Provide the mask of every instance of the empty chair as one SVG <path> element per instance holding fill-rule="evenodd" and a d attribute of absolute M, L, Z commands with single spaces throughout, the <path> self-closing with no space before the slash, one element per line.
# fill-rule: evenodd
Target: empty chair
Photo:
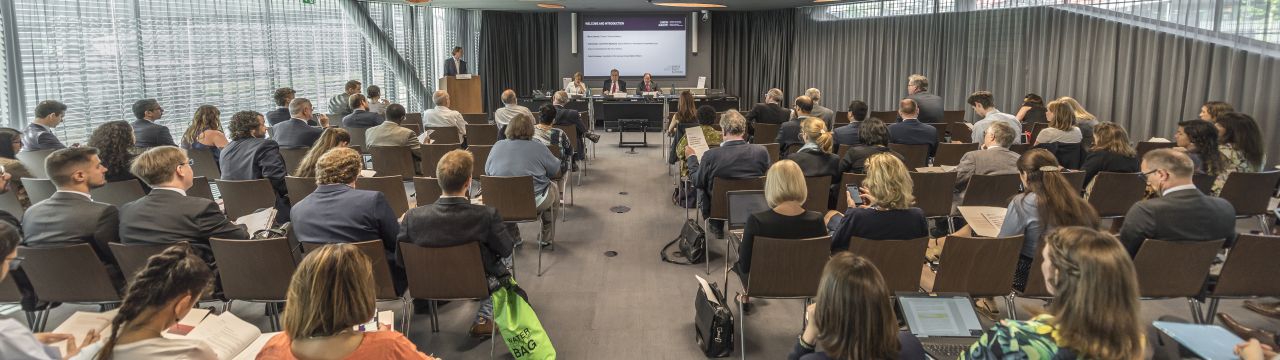
<path fill-rule="evenodd" d="M 953 172 L 909 172 L 913 183 L 913 195 L 916 200 L 915 206 L 923 210 L 925 218 L 945 218 L 950 216 L 954 189 L 957 173 Z"/>
<path fill-rule="evenodd" d="M 973 175 L 967 185 L 964 197 L 961 202 L 960 206 L 983 206 L 1006 207 L 1013 196 L 1021 192 L 1021 181 L 1018 174 L 1005 174 L 1001 175 Z"/>
<path fill-rule="evenodd" d="M 976 298 L 983 297 L 1004 297 L 1006 301 L 1006 309 L 1012 314 L 1013 304 L 1009 302 L 1010 286 L 1013 282 L 1015 270 L 1024 239 L 1022 235 L 1007 237 L 983 238 L 965 237 L 952 235 L 948 237 L 946 244 L 941 253 L 936 273 L 923 274 L 921 284 L 924 290 L 931 293 L 958 292 L 967 293 Z"/>
<path fill-rule="evenodd" d="M 134 275 L 144 268 L 149 258 L 154 255 L 159 254 L 174 244 L 137 244 L 127 245 L 120 243 L 111 243 L 108 244 L 113 256 L 117 263 L 122 274 L 126 280 L 131 282 Z"/>
<path fill-rule="evenodd" d="M 751 143 L 756 144 L 764 144 L 775 143 L 780 127 L 781 126 L 777 124 L 757 123 L 752 125 L 754 132 Z"/>
<path fill-rule="evenodd" d="M 1236 172 L 1230 173 L 1220 192 L 1220 196 L 1232 204 L 1236 211 L 1236 218 L 1257 217 L 1262 231 L 1270 234 L 1269 223 L 1267 217 L 1268 207 L 1270 199 L 1280 181 L 1280 170 L 1255 173 Z"/>
<path fill-rule="evenodd" d="M 1100 172 L 1094 177 L 1092 189 L 1087 199 L 1089 203 L 1098 213 L 1101 218 L 1122 218 L 1134 204 L 1141 200 L 1145 194 L 1146 183 L 1135 173 L 1124 173 Z"/>
<path fill-rule="evenodd" d="M 963 143 L 972 143 L 972 129 L 967 124 L 960 122 L 955 123 L 948 123 L 947 130 L 950 134 L 950 139 L 953 141 L 960 141 Z M 1015 136 L 1022 136 L 1019 134 Z"/>
<path fill-rule="evenodd" d="M 407 196 L 403 181 L 400 176 L 377 176 L 375 177 L 359 177 L 356 181 L 356 188 L 367 190 L 378 191 L 383 193 L 397 218 L 404 214 L 409 209 Z"/>
<path fill-rule="evenodd" d="M 18 247 L 18 255 L 25 258 L 21 266 L 27 275 L 31 285 L 38 295 L 41 301 L 101 305 L 115 305 L 120 303 L 122 299 L 111 279 L 106 268 L 100 261 L 90 244 L 77 244 L 68 246 L 34 248 L 22 246 Z M 47 317 L 53 307 L 44 309 L 42 316 Z"/>
<path fill-rule="evenodd" d="M 928 145 L 922 144 L 906 145 L 908 144 L 895 144 L 891 143 L 889 146 L 891 150 L 902 155 L 905 160 L 904 163 L 908 169 L 914 169 L 927 166 L 928 152 Z"/>
<path fill-rule="evenodd" d="M 420 158 L 419 167 L 424 176 L 429 177 L 435 177 L 436 173 L 436 168 L 440 159 L 448 152 L 460 148 L 460 144 L 454 143 L 444 143 L 440 144 L 422 144 L 419 150 L 420 154 Z M 476 166 L 483 167 L 483 163 L 476 163 Z"/>
<path fill-rule="evenodd" d="M 431 143 L 461 143 L 463 139 L 462 138 L 457 127 L 449 126 L 444 127 L 425 127 L 424 130 L 430 132 L 429 138 Z"/>
<path fill-rule="evenodd" d="M 267 303 L 284 303 L 292 275 L 297 265 L 287 239 L 283 237 L 257 240 L 233 240 L 210 238 L 210 244 L 214 257 L 218 259 L 219 277 L 226 303 L 224 307 L 224 311 L 230 308 L 232 301 L 241 301 Z M 272 331 L 279 331 L 279 312 L 277 307 L 268 305 L 267 309 Z"/>
<path fill-rule="evenodd" d="M 211 200 L 215 200 L 215 199 L 207 177 L 198 176 L 193 179 L 193 186 L 187 190 L 187 195 L 189 196 L 205 198 Z"/>
<path fill-rule="evenodd" d="M 467 124 L 488 124 L 487 113 L 479 113 L 469 114 L 463 113 L 463 117 Z"/>
<path fill-rule="evenodd" d="M 419 111 L 414 113 L 406 113 L 405 118 L 402 122 L 401 126 L 412 125 L 417 125 L 420 129 L 422 125 L 422 115 Z"/>
<path fill-rule="evenodd" d="M 265 179 L 245 180 L 224 180 L 218 179 L 216 183 L 222 195 L 224 211 L 228 218 L 234 221 L 240 217 L 253 213 L 260 209 L 271 208 L 275 206 L 276 195 L 269 181 Z"/>
<path fill-rule="evenodd" d="M 1176 146 L 1176 144 L 1172 142 L 1162 142 L 1140 141 L 1135 147 L 1136 159 L 1143 159 L 1144 154 L 1152 150 L 1167 148 L 1171 148 Z"/>
<path fill-rule="evenodd" d="M 348 145 L 354 148 L 363 149 L 362 153 L 367 154 L 369 153 L 366 138 L 366 128 L 344 128 L 348 133 L 351 140 Z M 286 157 L 286 166 L 288 166 L 287 161 Z"/>
<path fill-rule="evenodd" d="M 443 248 L 429 248 L 401 242 L 399 246 L 399 252 L 402 256 L 407 276 L 409 293 L 413 299 L 431 300 L 431 322 L 433 332 L 439 332 L 439 324 L 437 314 L 434 308 L 437 300 L 481 300 L 490 298 L 487 279 L 483 265 L 479 243 L 469 243 Z"/>
<path fill-rule="evenodd" d="M 189 159 L 195 163 L 191 165 L 194 176 L 203 177 L 210 179 L 216 179 L 221 178 L 221 174 L 219 166 L 214 157 L 211 149 L 187 149 L 186 151 Z"/>
<path fill-rule="evenodd" d="M 980 145 L 975 143 L 964 143 L 960 144 L 944 143 L 939 143 L 934 162 L 934 166 L 957 166 L 960 162 L 963 155 L 971 151 L 975 151 L 980 149 Z"/>
<path fill-rule="evenodd" d="M 808 193 L 803 206 L 805 210 L 825 213 L 828 209 L 830 196 L 831 180 L 831 176 L 817 176 L 815 177 L 806 177 L 805 181 Z"/>
<path fill-rule="evenodd" d="M 128 180 L 111 182 L 90 191 L 91 196 L 94 201 L 106 203 L 119 207 L 129 202 L 139 199 L 145 195 L 141 182 L 137 179 L 132 179 Z"/>
<path fill-rule="evenodd" d="M 483 197 L 485 205 L 495 208 L 506 223 L 515 223 L 536 222 L 540 221 L 533 191 L 533 180 L 531 176 L 506 177 L 492 176 L 479 176 L 479 181 L 484 192 Z M 538 265 L 537 275 L 542 276 L 542 253 L 545 246 L 539 246 Z M 550 236 L 554 237 L 556 218 L 551 223 Z M 539 243 L 545 240 L 541 238 L 543 232 L 539 231 Z M 546 191 L 557 191 L 550 188 Z"/>
<path fill-rule="evenodd" d="M 284 161 L 287 174 L 294 174 L 296 169 L 301 164 L 310 148 L 309 146 L 305 148 L 281 148 L 280 151 Z"/>
<path fill-rule="evenodd" d="M 315 177 L 302 177 L 286 176 L 285 181 L 286 187 L 291 197 L 289 197 L 291 206 L 296 205 L 317 189 L 318 185 Z"/>
<path fill-rule="evenodd" d="M 439 185 L 438 179 L 434 177 L 415 177 L 413 180 L 415 191 L 416 205 L 421 206 L 434 203 L 442 196 L 442 191 Z"/>
<path fill-rule="evenodd" d="M 966 111 L 962 110 L 950 110 L 948 111 L 944 111 L 943 116 L 943 121 L 946 123 L 964 123 L 965 121 Z"/>
<path fill-rule="evenodd" d="M 728 220 L 729 214 L 728 193 L 732 191 L 753 190 L 764 190 L 765 177 L 760 177 L 741 179 L 729 179 L 716 177 L 712 181 L 709 212 L 707 219 L 704 219 L 704 228 L 709 228 L 710 224 L 709 220 Z M 709 250 L 709 242 L 703 242 L 708 245 L 704 251 L 707 268 L 707 273 L 710 273 L 710 268 L 709 261 L 710 257 Z M 725 236 L 726 252 L 724 258 L 726 267 L 729 267 L 728 258 L 730 236 Z"/>
<path fill-rule="evenodd" d="M 373 169 L 378 176 L 399 176 L 403 182 L 411 180 L 415 174 L 415 168 L 412 156 L 412 150 L 407 146 L 370 146 L 368 151 L 371 155 L 373 164 Z"/>
<path fill-rule="evenodd" d="M 780 239 L 758 236 L 754 238 L 751 273 L 747 280 L 742 283 L 744 295 L 756 299 L 802 299 L 807 306 L 808 299 L 817 296 L 818 286 L 826 261 L 830 253 L 831 240 L 829 236 L 805 239 Z M 742 341 L 741 350 L 745 359 L 745 330 L 746 316 L 738 316 L 739 332 Z M 738 302 L 738 314 L 745 314 L 743 304 Z M 801 312 L 802 320 L 805 312 Z"/>
<path fill-rule="evenodd" d="M 1213 323 L 1217 310 L 1219 299 L 1229 298 L 1280 297 L 1280 282 L 1274 280 L 1280 277 L 1280 267 L 1275 266 L 1276 259 L 1280 257 L 1280 237 L 1240 234 L 1236 240 L 1229 255 L 1223 265 L 1216 284 L 1207 296 L 1210 300 L 1208 310 L 1204 318 L 1206 322 Z"/>
<path fill-rule="evenodd" d="M 53 152 L 57 150 L 52 149 L 47 150 L 31 151 L 22 151 L 15 154 L 16 159 L 26 167 L 33 177 L 38 178 L 49 178 L 45 165 L 45 159 Z"/>
<path fill-rule="evenodd" d="M 1203 323 L 1200 301 L 1195 298 L 1200 295 L 1210 270 L 1210 264 L 1226 240 L 1200 241 L 1170 241 L 1147 239 L 1142 244 L 1134 259 L 1134 263 L 1139 285 L 1140 296 L 1145 299 L 1187 298 L 1191 308 L 1193 320 L 1198 323 Z M 948 239 L 947 248 L 951 245 Z"/>
<path fill-rule="evenodd" d="M 31 204 L 35 204 L 52 196 L 55 191 L 56 193 L 56 188 L 52 181 L 46 178 L 22 178 L 20 180 L 27 192 Z"/>
<path fill-rule="evenodd" d="M 924 260 L 922 256 L 927 248 L 929 237 L 905 240 L 871 240 L 855 237 L 850 239 L 849 251 L 866 258 L 876 265 L 884 277 L 886 285 L 892 292 L 905 291 L 915 292 L 919 289 L 920 277 Z"/>
<path fill-rule="evenodd" d="M 480 145 L 475 146 L 468 146 L 467 151 L 471 152 L 474 159 L 473 174 L 473 178 L 478 179 L 485 174 L 484 172 L 488 157 L 492 149 L 492 146 Z"/>
<path fill-rule="evenodd" d="M 496 143 L 498 139 L 498 130 L 497 125 L 489 124 L 466 124 L 467 142 L 471 145 L 492 145 Z"/>

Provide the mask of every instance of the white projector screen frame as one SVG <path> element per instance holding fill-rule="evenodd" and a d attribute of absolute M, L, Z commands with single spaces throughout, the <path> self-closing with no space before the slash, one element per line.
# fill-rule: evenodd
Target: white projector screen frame
<path fill-rule="evenodd" d="M 657 77 L 682 77 L 687 75 L 688 51 L 688 33 L 689 17 L 687 13 L 666 13 L 662 14 L 622 14 L 614 15 L 600 14 L 584 15 L 581 29 L 583 74 L 588 77 L 608 77 L 611 69 L 618 69 L 622 77 L 638 77 L 648 72 Z"/>

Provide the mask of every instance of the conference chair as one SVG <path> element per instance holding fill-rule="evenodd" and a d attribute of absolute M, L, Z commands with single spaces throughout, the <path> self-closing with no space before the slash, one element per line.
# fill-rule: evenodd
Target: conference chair
<path fill-rule="evenodd" d="M 770 164 L 777 163 L 780 159 L 780 144 L 776 143 L 767 143 L 763 144 L 758 144 L 765 147 L 770 158 Z"/>
<path fill-rule="evenodd" d="M 859 184 L 866 178 L 866 174 L 850 173 L 847 172 L 842 174 L 840 185 L 837 189 L 836 200 L 837 198 L 837 211 L 844 212 L 849 208 L 850 204 L 847 203 L 847 198 L 846 194 L 848 185 L 853 184 Z"/>
<path fill-rule="evenodd" d="M 837 154 L 839 159 L 843 159 L 844 157 L 847 153 L 852 147 L 851 145 L 847 144 L 840 144 L 837 150 Z"/>
<path fill-rule="evenodd" d="M 377 176 L 396 176 L 400 177 L 402 181 L 411 181 L 416 172 L 412 156 L 412 149 L 408 146 L 370 146 L 369 149 L 373 164 L 372 168 L 375 172 Z"/>
<path fill-rule="evenodd" d="M 1236 172 L 1230 173 L 1221 190 L 1219 196 L 1232 204 L 1236 212 L 1236 219 L 1256 217 L 1264 234 L 1270 234 L 1270 223 L 1267 218 L 1268 208 L 1271 196 L 1280 182 L 1280 171 L 1275 170 L 1256 173 Z"/>
<path fill-rule="evenodd" d="M 414 113 L 406 113 L 404 119 L 401 124 L 401 126 L 416 125 L 420 128 L 422 127 L 422 115 L 419 111 Z"/>
<path fill-rule="evenodd" d="M 1025 143 L 1031 144 L 1035 144 L 1039 133 L 1044 129 L 1048 128 L 1048 123 L 1034 123 L 1031 128 L 1030 137 Z"/>
<path fill-rule="evenodd" d="M 935 132 L 936 134 L 935 139 L 939 144 L 943 143 L 947 143 L 947 123 L 925 123 L 935 128 Z"/>
<path fill-rule="evenodd" d="M 442 195 L 442 189 L 440 188 L 438 179 L 434 177 L 415 177 L 413 181 L 415 192 L 416 206 L 420 207 L 426 205 L 432 204 L 438 200 Z"/>
<path fill-rule="evenodd" d="M 412 130 L 415 135 L 423 133 L 422 132 L 423 128 L 422 124 L 418 123 L 414 123 L 416 124 L 402 124 L 399 126 Z"/>
<path fill-rule="evenodd" d="M 214 196 L 209 183 L 208 179 L 202 176 L 193 177 L 193 186 L 186 191 L 188 196 L 204 198 L 210 200 L 215 200 Z"/>
<path fill-rule="evenodd" d="M 869 117 L 879 119 L 886 124 L 890 124 L 898 122 L 898 115 L 896 111 L 871 111 Z"/>
<path fill-rule="evenodd" d="M 849 124 L 851 120 L 850 112 L 846 111 L 837 111 L 833 120 L 830 131 L 841 126 Z"/>
<path fill-rule="evenodd" d="M 285 176 L 285 184 L 289 194 L 290 205 L 295 206 L 318 188 L 315 177 L 303 177 Z"/>
<path fill-rule="evenodd" d="M 885 282 L 890 291 L 895 293 L 900 291 L 915 292 L 919 290 L 923 259 L 921 254 L 925 253 L 929 239 L 928 237 L 904 240 L 870 240 L 862 238 L 852 237 L 848 250 L 871 261 L 883 274 Z"/>
<path fill-rule="evenodd" d="M 965 123 L 966 111 L 962 110 L 955 110 L 953 111 L 944 111 L 943 118 L 944 123 Z"/>
<path fill-rule="evenodd" d="M 494 145 L 498 140 L 498 129 L 497 125 L 485 123 L 487 124 L 466 124 L 465 126 L 468 140 L 468 144 L 477 145 Z"/>
<path fill-rule="evenodd" d="M 909 170 L 913 170 L 920 167 L 924 167 L 928 166 L 927 162 L 928 158 L 928 150 L 929 146 L 925 144 L 896 144 L 890 143 L 889 147 L 892 151 L 896 152 L 904 157 L 905 161 L 904 163 Z"/>
<path fill-rule="evenodd" d="M 1085 172 L 1080 170 L 1068 170 L 1061 172 L 1064 177 L 1070 185 L 1075 190 L 1077 194 L 1082 194 L 1085 188 L 1084 180 L 1085 176 Z"/>
<path fill-rule="evenodd" d="M 1024 153 L 1032 148 L 1032 145 L 1029 143 L 1023 143 L 1021 144 L 1014 144 L 1009 147 L 1010 151 L 1012 151 L 1020 155 L 1024 154 Z"/>
<path fill-rule="evenodd" d="M 568 200 L 563 201 L 560 205 L 567 206 L 573 206 L 573 190 L 574 184 L 570 181 L 565 181 L 565 177 L 572 177 L 572 172 L 571 168 L 562 168 L 561 173 L 556 176 L 549 179 L 562 186 L 557 186 L 560 196 L 559 198 L 563 200 L 566 199 L 565 195 L 565 189 L 568 188 L 569 195 Z M 563 161 L 564 160 L 561 154 L 561 148 L 555 144 L 547 145 L 549 152 L 559 160 Z M 567 220 L 567 217 L 562 214 L 561 219 L 563 221 Z"/>
<path fill-rule="evenodd" d="M 408 198 L 402 177 L 395 175 L 390 176 L 360 177 L 356 179 L 356 188 L 366 190 L 377 191 L 383 193 L 393 211 L 394 215 L 398 218 L 409 210 Z"/>
<path fill-rule="evenodd" d="M 1216 179 L 1216 176 L 1205 174 L 1197 173 L 1193 175 L 1192 180 L 1197 189 L 1201 191 L 1204 195 L 1213 195 L 1212 187 Z"/>
<path fill-rule="evenodd" d="M 968 184 L 960 206 L 983 206 L 1006 207 L 1013 196 L 1021 192 L 1021 181 L 1018 174 L 1005 174 L 1001 175 L 973 175 Z"/>
<path fill-rule="evenodd" d="M 360 152 L 363 154 L 369 154 L 369 150 L 367 144 L 365 128 L 353 128 L 343 127 L 349 134 L 351 140 L 348 145 L 354 147 L 358 147 L 365 150 Z"/>
<path fill-rule="evenodd" d="M 980 145 L 975 143 L 963 143 L 959 144 L 940 142 L 937 149 L 936 155 L 934 159 L 934 166 L 957 166 L 965 154 L 971 151 L 975 151 L 980 149 Z"/>
<path fill-rule="evenodd" d="M 469 146 L 465 149 L 473 154 L 473 167 L 472 175 L 473 179 L 478 179 L 484 175 L 485 175 L 485 165 L 493 146 L 481 145 L 477 145 L 473 146 Z M 482 187 L 483 190 L 488 188 Z"/>
<path fill-rule="evenodd" d="M 570 143 L 573 148 L 573 153 L 577 156 L 576 154 L 583 154 L 583 161 L 580 162 L 580 167 L 578 172 L 577 185 L 581 185 L 582 177 L 586 170 L 588 165 L 584 151 L 581 147 L 584 143 L 590 141 L 588 140 L 578 141 L 579 135 L 575 126 L 571 125 L 552 125 L 556 128 L 564 132 L 566 136 L 570 139 Z"/>
<path fill-rule="evenodd" d="M 752 144 L 763 144 L 776 143 L 776 139 L 780 129 L 780 125 L 776 124 L 760 123 L 756 123 L 751 126 L 754 129 L 751 141 Z"/>
<path fill-rule="evenodd" d="M 211 149 L 187 149 L 186 152 L 188 158 L 193 161 L 192 168 L 194 176 L 201 176 L 210 179 L 216 179 L 221 178 L 221 174 L 219 165 L 214 156 Z"/>
<path fill-rule="evenodd" d="M 49 198 L 56 192 L 56 187 L 49 178 L 21 178 L 20 180 L 27 193 L 30 203 L 34 204 Z"/>
<path fill-rule="evenodd" d="M 398 248 L 403 260 L 408 282 L 409 293 L 413 299 L 430 300 L 432 332 L 439 332 L 439 322 L 436 309 L 437 301 L 470 300 L 482 300 L 491 298 L 479 243 L 467 243 L 448 247 L 432 248 L 401 242 Z M 497 336 L 495 331 L 490 337 L 492 358 Z M 405 333 L 409 332 L 409 321 L 405 321 Z M 408 315 L 412 316 L 413 310 Z"/>
<path fill-rule="evenodd" d="M 461 144 L 457 143 L 442 143 L 440 144 L 422 144 L 419 149 L 420 155 L 419 167 L 424 176 L 431 177 L 436 177 L 436 171 L 439 160 L 447 153 L 453 150 L 457 150 L 461 148 Z M 484 162 L 476 162 L 472 165 L 483 168 Z M 474 155 L 476 149 L 471 149 Z"/>
<path fill-rule="evenodd" d="M 25 211 L 18 199 L 15 191 L 8 191 L 0 195 L 0 211 L 3 211 L 13 216 L 21 223 Z"/>
<path fill-rule="evenodd" d="M 20 306 L 23 297 L 12 275 L 0 280 L 0 304 L 4 304 L 16 306 Z M 34 331 L 38 331 L 44 321 L 43 317 L 44 311 L 28 311 L 24 309 L 23 312 L 27 321 L 28 328 Z"/>
<path fill-rule="evenodd" d="M 999 297 L 1005 299 L 1007 312 L 1013 314 L 1014 307 L 1009 295 L 1021 249 L 1024 240 L 1022 235 L 990 238 L 966 237 L 950 235 L 940 255 L 936 271 L 932 271 L 925 265 L 920 281 L 921 287 L 925 292 L 932 293 L 954 292 L 967 293 L 975 298 Z M 976 259 L 983 261 L 972 261 Z"/>
<path fill-rule="evenodd" d="M 1090 193 L 1086 198 L 1087 202 L 1097 211 L 1099 216 L 1104 219 L 1114 219 L 1124 217 L 1135 202 L 1141 201 L 1145 193 L 1146 184 L 1137 173 L 1127 173 L 1099 172 L 1093 179 Z"/>
<path fill-rule="evenodd" d="M 506 177 L 492 176 L 479 176 L 479 180 L 484 191 L 483 200 L 485 205 L 497 209 L 505 223 L 515 223 L 538 222 L 539 218 L 533 190 L 533 181 L 531 176 Z M 539 230 L 538 240 L 539 248 L 537 277 L 542 275 L 542 256 L 544 247 L 540 245 L 544 240 Z M 557 221 L 552 220 L 550 234 L 554 237 Z M 553 206 L 549 211 L 553 211 L 557 208 Z M 554 191 L 552 188 L 547 191 Z"/>
<path fill-rule="evenodd" d="M 285 170 L 287 174 L 294 174 L 296 169 L 300 166 L 310 148 L 309 146 L 304 148 L 280 148 L 280 152 L 283 158 L 285 165 Z"/>
<path fill-rule="evenodd" d="M 1219 300 L 1226 298 L 1234 299 L 1264 297 L 1280 297 L 1280 282 L 1275 281 L 1280 275 L 1280 267 L 1275 266 L 1276 259 L 1280 257 L 1280 236 L 1271 236 L 1240 234 L 1223 265 L 1216 284 L 1207 296 L 1209 303 L 1208 311 L 1203 318 L 1205 322 L 1211 324 L 1215 321 Z"/>
<path fill-rule="evenodd" d="M 449 126 L 443 127 L 424 127 L 424 131 L 430 131 L 429 139 L 431 143 L 461 143 L 463 139 L 457 127 Z"/>
<path fill-rule="evenodd" d="M 960 141 L 963 143 L 972 143 L 972 129 L 968 124 L 961 122 L 955 123 L 947 123 L 947 130 L 950 134 L 950 139 L 954 141 Z"/>
<path fill-rule="evenodd" d="M 468 124 L 488 124 L 487 114 L 485 113 L 464 114 L 466 113 L 462 114 L 464 121 Z"/>
<path fill-rule="evenodd" d="M 53 303 L 68 303 L 97 305 L 104 310 L 118 305 L 123 299 L 110 278 L 107 268 L 102 264 L 91 245 L 83 243 L 74 245 L 49 247 L 18 247 L 18 255 L 26 259 L 21 266 L 27 275 L 31 285 L 42 301 Z M 52 310 L 51 306 L 44 309 L 39 331 L 43 331 L 44 323 Z"/>
<path fill-rule="evenodd" d="M 710 229 L 710 220 L 719 220 L 724 221 L 726 226 L 729 215 L 728 192 L 747 190 L 764 190 L 765 176 L 751 178 L 739 179 L 732 179 L 717 177 L 712 180 L 709 215 L 703 222 L 704 229 Z M 731 238 L 728 229 L 723 229 L 726 247 L 724 258 L 726 269 L 729 265 L 728 261 Z M 710 262 L 709 241 L 706 241 L 704 250 L 707 274 L 710 274 Z"/>
<path fill-rule="evenodd" d="M 1079 143 L 1072 143 L 1053 142 L 1049 143 L 1040 143 L 1033 146 L 1036 148 L 1042 148 L 1047 150 L 1054 155 L 1059 164 L 1064 168 L 1074 170 L 1080 169 L 1083 164 L 1086 154 L 1083 144 Z"/>
<path fill-rule="evenodd" d="M 1195 298 L 1201 294 L 1210 270 L 1210 266 L 1226 240 L 1221 239 L 1209 241 L 1171 241 L 1147 239 L 1142 244 L 1133 260 L 1139 285 L 1141 299 L 1156 299 L 1187 298 L 1193 319 L 1197 323 L 1204 323 L 1200 301 Z"/>
<path fill-rule="evenodd" d="M 758 236 L 754 238 L 751 271 L 746 279 L 740 279 L 744 296 L 756 299 L 803 299 L 801 318 L 803 327 L 808 301 L 817 295 L 819 283 L 827 259 L 830 255 L 831 237 L 827 236 L 805 239 L 780 239 Z M 747 316 L 739 316 L 738 320 L 741 343 L 741 358 L 745 360 L 746 338 L 745 325 Z M 738 306 L 739 314 L 745 314 L 744 305 L 739 301 Z"/>
<path fill-rule="evenodd" d="M 145 268 L 148 260 L 151 256 L 159 254 L 175 244 L 136 244 L 126 245 L 122 243 L 109 243 L 108 246 L 126 282 L 132 283 L 133 279 L 137 273 Z"/>
<path fill-rule="evenodd" d="M 48 149 L 50 150 L 28 151 L 21 151 L 15 154 L 16 159 L 24 165 L 34 178 L 49 178 L 45 165 L 45 159 L 53 152 L 57 149 Z"/>
<path fill-rule="evenodd" d="M 950 218 L 957 172 L 917 172 L 911 171 L 909 175 L 913 182 L 913 196 L 916 200 L 915 206 L 923 210 L 925 217 L 929 219 L 940 218 L 948 219 Z M 954 232 L 953 225 L 948 221 L 949 233 Z"/>
<path fill-rule="evenodd" d="M 806 210 L 824 213 L 830 209 L 829 205 L 831 190 L 831 176 L 815 176 L 805 178 L 805 182 L 807 190 L 807 196 L 802 208 Z"/>
<path fill-rule="evenodd" d="M 122 181 L 110 182 L 101 187 L 90 190 L 90 195 L 94 201 L 110 204 L 118 207 L 138 199 L 146 195 L 138 178 Z"/>
<path fill-rule="evenodd" d="M 222 193 L 224 212 L 230 220 L 234 221 L 240 217 L 251 214 L 260 209 L 275 208 L 276 194 L 268 179 L 242 180 L 225 180 L 219 179 L 215 182 Z"/>
<path fill-rule="evenodd" d="M 401 319 L 402 329 L 406 334 L 409 324 L 409 317 L 412 312 L 410 301 L 396 292 L 391 268 L 383 242 L 379 239 L 349 243 L 359 249 L 371 262 L 376 288 L 375 299 L 380 302 L 396 301 L 401 303 L 402 313 Z M 300 244 L 305 254 L 309 254 L 315 249 L 332 244 L 324 243 L 314 243 L 304 242 Z"/>
<path fill-rule="evenodd" d="M 291 277 L 297 266 L 293 252 L 286 237 L 254 240 L 234 240 L 210 238 L 210 246 L 215 258 L 218 259 L 219 278 L 226 301 L 223 311 L 228 311 L 234 301 L 256 302 L 269 304 L 266 308 L 271 324 L 271 331 L 279 331 L 279 308 L 273 304 L 283 304 L 286 300 Z"/>
<path fill-rule="evenodd" d="M 1176 143 L 1170 142 L 1161 142 L 1143 141 L 1139 141 L 1135 147 L 1136 158 L 1141 160 L 1146 153 L 1153 150 L 1168 148 L 1172 148 L 1176 146 Z"/>

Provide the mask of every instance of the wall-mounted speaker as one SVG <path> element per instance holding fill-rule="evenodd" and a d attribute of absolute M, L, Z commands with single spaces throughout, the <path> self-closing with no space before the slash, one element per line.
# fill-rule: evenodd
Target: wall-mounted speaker
<path fill-rule="evenodd" d="M 577 55 L 578 51 L 578 26 L 577 15 L 579 15 L 575 12 L 570 14 L 571 18 L 571 54 Z"/>
<path fill-rule="evenodd" d="M 699 12 L 692 12 L 690 24 L 692 25 L 691 29 L 692 41 L 692 53 L 696 55 L 698 52 L 698 27 L 700 15 Z"/>

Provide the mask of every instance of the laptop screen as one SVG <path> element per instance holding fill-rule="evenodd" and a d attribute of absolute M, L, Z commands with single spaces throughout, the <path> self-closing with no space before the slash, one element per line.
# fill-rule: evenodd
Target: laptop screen
<path fill-rule="evenodd" d="M 765 198 L 762 190 L 745 190 L 743 191 L 731 191 L 727 193 L 729 215 L 728 224 L 730 228 L 739 228 L 744 227 L 750 215 L 752 214 L 770 209 Z"/>
<path fill-rule="evenodd" d="M 913 293 L 909 294 L 899 292 L 898 299 L 911 332 L 918 337 L 976 337 L 982 334 L 982 328 L 972 304 L 968 296 L 963 294 L 951 294 L 943 293 L 934 295 Z"/>

